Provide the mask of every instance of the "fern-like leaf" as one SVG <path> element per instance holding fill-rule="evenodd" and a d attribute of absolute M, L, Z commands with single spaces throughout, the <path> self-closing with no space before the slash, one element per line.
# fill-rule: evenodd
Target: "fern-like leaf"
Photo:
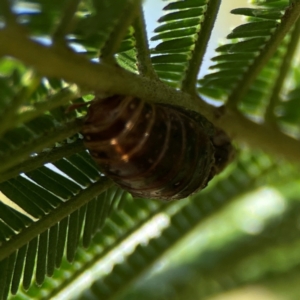
<path fill-rule="evenodd" d="M 256 1 L 257 8 L 248 8 L 234 9 L 232 13 L 246 16 L 250 16 L 248 23 L 241 25 L 233 30 L 233 32 L 226 37 L 232 40 L 231 43 L 223 45 L 216 49 L 220 54 L 211 59 L 217 63 L 211 68 L 217 71 L 207 75 L 199 81 L 200 85 L 199 92 L 217 99 L 227 99 L 227 95 L 240 88 L 238 84 L 243 84 L 243 78 L 250 72 L 251 68 L 256 68 L 255 65 L 260 58 L 268 52 L 272 38 L 280 24 L 284 11 L 288 5 L 288 1 L 272 1 L 262 2 Z M 261 100 L 264 95 L 260 92 L 269 89 L 264 80 L 270 80 L 269 85 L 274 79 L 275 74 L 273 72 L 273 77 L 269 74 L 263 73 L 274 67 L 274 63 L 277 61 L 275 57 L 272 63 L 261 72 L 261 78 L 257 78 L 257 82 L 253 83 L 251 94 L 247 94 L 247 99 L 243 98 L 238 100 L 248 104 L 249 109 L 251 100 L 257 99 L 257 89 L 260 93 Z M 231 101 L 238 101 L 236 98 Z M 277 56 L 281 53 L 279 50 Z"/>
<path fill-rule="evenodd" d="M 164 7 L 164 10 L 169 12 L 157 21 L 162 24 L 155 29 L 156 35 L 150 39 L 153 41 L 162 40 L 155 48 L 152 52 L 152 62 L 157 73 L 161 80 L 175 87 L 180 87 L 183 76 L 183 72 L 187 67 L 192 55 L 193 48 L 201 27 L 205 14 L 207 6 L 207 0 L 200 0 L 196 1 L 181 1 L 173 2 Z"/>

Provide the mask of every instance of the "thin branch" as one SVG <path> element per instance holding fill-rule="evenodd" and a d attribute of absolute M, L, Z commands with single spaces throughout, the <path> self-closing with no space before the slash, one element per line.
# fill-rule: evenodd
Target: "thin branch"
<path fill-rule="evenodd" d="M 53 42 L 56 44 L 60 43 L 64 44 L 65 42 L 65 37 L 70 31 L 73 20 L 79 4 L 81 0 L 68 0 L 65 4 L 65 5 L 62 16 L 58 25 L 53 35 Z"/>
<path fill-rule="evenodd" d="M 17 176 L 21 173 L 25 173 L 35 169 L 47 163 L 51 163 L 63 158 L 64 157 L 68 157 L 85 149 L 82 140 L 77 140 L 76 142 L 63 144 L 61 147 L 58 147 L 42 152 L 35 157 L 33 157 L 18 165 L 8 170 L 4 173 L 0 175 L 0 183 L 8 180 Z"/>
<path fill-rule="evenodd" d="M 265 123 L 271 126 L 276 126 L 276 121 L 277 119 L 275 113 L 275 109 L 280 99 L 279 95 L 283 87 L 293 59 L 299 43 L 300 29 L 300 19 L 298 19 L 291 35 L 287 50 L 283 59 L 280 67 L 278 71 L 278 76 L 276 82 L 274 83 L 274 87 L 267 107 L 265 113 Z"/>
<path fill-rule="evenodd" d="M 59 128 L 57 128 L 53 131 L 45 134 L 39 138 L 38 138 L 31 143 L 22 147 L 14 152 L 8 154 L 0 157 L 1 163 L 0 168 L 0 172 L 3 172 L 21 163 L 29 157 L 33 153 L 38 152 L 42 150 L 47 147 L 53 147 L 54 144 L 67 138 L 79 132 L 82 126 L 83 120 L 77 118 L 77 120 L 70 122 Z"/>
<path fill-rule="evenodd" d="M 138 67 L 139 73 L 143 76 L 150 77 L 148 78 L 156 79 L 157 77 L 151 61 L 149 48 L 145 22 L 143 10 L 141 4 L 140 6 L 139 13 L 133 25 L 134 29 L 134 34 L 136 42 L 136 46 L 138 63 Z"/>
<path fill-rule="evenodd" d="M 289 6 L 281 20 L 281 22 L 260 54 L 255 59 L 253 63 L 249 68 L 243 75 L 241 79 L 229 96 L 227 102 L 227 106 L 231 108 L 236 108 L 241 100 L 243 99 L 251 85 L 258 75 L 262 69 L 273 55 L 286 35 L 290 30 L 297 20 L 300 14 L 300 1 L 296 0 Z"/>
<path fill-rule="evenodd" d="M 38 235 L 42 233 L 46 230 L 53 226 L 75 211 L 106 190 L 114 184 L 108 179 L 102 177 L 99 181 L 93 184 L 86 189 L 81 191 L 80 193 L 70 200 L 61 204 L 61 205 L 47 215 L 42 218 L 36 222 L 32 223 L 29 227 L 25 228 L 22 232 L 14 236 L 0 247 L 0 261 L 5 258 L 18 249 L 29 242 Z"/>
<path fill-rule="evenodd" d="M 181 90 L 193 95 L 197 95 L 196 88 L 196 83 L 198 74 L 201 67 L 206 50 L 218 13 L 221 1 L 222 0 L 212 0 L 208 2 L 207 9 L 203 23 L 201 23 L 201 28 L 199 33 L 197 39 L 187 70 L 186 69 L 184 80 L 183 79 Z"/>
<path fill-rule="evenodd" d="M 180 105 L 186 108 L 200 112 L 205 116 L 211 115 L 210 106 L 205 102 L 198 99 L 197 103 L 193 103 L 193 99 L 190 95 L 182 93 L 166 85 L 159 81 L 150 80 L 149 78 L 136 75 L 117 66 L 104 63 L 100 64 L 94 63 L 89 61 L 85 58 L 71 51 L 45 46 L 24 36 L 21 31 L 8 29 L 0 31 L 0 52 L 14 57 L 33 67 L 40 73 L 48 77 L 54 77 L 63 79 L 66 81 L 75 83 L 88 90 L 104 92 L 112 94 L 134 95 L 147 101 L 175 105 Z"/>
<path fill-rule="evenodd" d="M 167 86 L 159 81 L 149 79 L 126 71 L 116 66 L 105 64 L 99 64 L 93 63 L 82 57 L 70 51 L 59 51 L 40 44 L 29 39 L 16 30 L 2 30 L 0 33 L 0 50 L 32 66 L 45 76 L 62 78 L 67 81 L 72 82 L 95 91 L 100 91 L 113 94 L 134 95 L 149 102 L 164 103 L 172 105 L 178 105 L 202 114 L 217 126 L 223 129 L 229 133 L 231 137 L 254 148 L 261 148 L 270 153 L 284 157 L 289 160 L 299 163 L 300 159 L 299 151 L 300 147 L 300 142 L 277 131 L 272 130 L 260 124 L 257 124 L 245 118 L 234 109 L 227 109 L 218 113 L 218 109 L 209 105 L 205 102 Z M 300 1 L 296 7 L 300 10 Z"/>
<path fill-rule="evenodd" d="M 300 141 L 292 138 L 277 130 L 266 125 L 256 123 L 248 119 L 236 110 L 227 109 L 220 118 L 216 118 L 214 124 L 219 127 L 225 130 L 235 141 L 248 144 L 252 149 L 261 149 L 267 152 L 267 153 L 281 157 L 298 164 L 300 163 Z"/>
<path fill-rule="evenodd" d="M 132 24 L 138 13 L 138 9 L 141 4 L 141 0 L 134 0 L 127 4 L 124 9 L 117 23 L 114 27 L 112 32 L 111 32 L 109 37 L 101 51 L 100 59 L 106 63 L 115 63 L 114 55 L 118 50 L 123 39 L 126 34 L 129 27 Z"/>
<path fill-rule="evenodd" d="M 33 119 L 47 111 L 49 111 L 64 104 L 66 104 L 73 100 L 74 100 L 79 97 L 79 93 L 78 91 L 74 92 L 68 87 L 61 90 L 55 94 L 47 98 L 47 100 L 42 102 L 37 102 L 34 106 L 34 110 L 27 111 L 17 116 L 14 121 L 14 125 L 24 123 L 29 121 Z"/>

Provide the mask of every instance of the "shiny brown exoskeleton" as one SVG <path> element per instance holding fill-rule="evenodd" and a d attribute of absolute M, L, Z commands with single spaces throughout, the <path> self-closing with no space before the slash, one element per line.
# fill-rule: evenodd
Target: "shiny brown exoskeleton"
<path fill-rule="evenodd" d="M 196 113 L 186 111 L 178 107 L 172 107 L 168 105 L 147 103 L 136 97 L 115 95 L 104 99 L 93 101 L 89 108 L 82 132 L 85 144 L 90 153 L 99 166 L 102 172 L 135 197 L 144 198 L 168 200 L 184 198 L 204 188 L 210 179 L 225 167 L 232 155 L 233 149 L 227 135 L 221 130 L 216 130 L 211 123 L 202 116 Z"/>

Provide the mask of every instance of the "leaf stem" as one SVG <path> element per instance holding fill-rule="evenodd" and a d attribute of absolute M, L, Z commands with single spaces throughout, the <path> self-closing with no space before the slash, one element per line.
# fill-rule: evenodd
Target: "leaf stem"
<path fill-rule="evenodd" d="M 277 119 L 275 113 L 275 109 L 280 99 L 279 95 L 284 85 L 286 77 L 290 69 L 291 63 L 295 53 L 297 49 L 297 46 L 299 42 L 300 30 L 300 19 L 298 19 L 293 30 L 291 34 L 289 43 L 287 47 L 287 50 L 283 59 L 279 70 L 278 71 L 278 76 L 276 82 L 274 83 L 274 87 L 265 112 L 265 123 L 271 126 L 276 127 L 276 123 Z"/>
<path fill-rule="evenodd" d="M 0 183 L 10 179 L 17 176 L 21 173 L 25 173 L 30 171 L 36 169 L 44 164 L 54 162 L 64 157 L 68 157 L 85 149 L 82 140 L 78 140 L 72 143 L 65 143 L 60 147 L 56 147 L 50 150 L 42 152 L 37 156 L 31 158 L 8 170 L 2 174 L 0 174 Z"/>
<path fill-rule="evenodd" d="M 53 131 L 45 134 L 39 138 L 38 138 L 31 143 L 22 147 L 22 148 L 18 149 L 14 152 L 0 157 L 1 161 L 0 172 L 3 172 L 19 164 L 29 157 L 29 155 L 35 152 L 38 152 L 49 146 L 52 147 L 56 143 L 65 139 L 79 132 L 82 126 L 83 121 L 82 119 L 78 119 L 64 125 L 64 126 L 57 128 Z"/>
<path fill-rule="evenodd" d="M 207 5 L 207 12 L 206 10 L 204 21 L 200 23 L 201 27 L 195 45 L 187 70 L 186 69 L 184 80 L 183 79 L 181 90 L 193 95 L 197 95 L 196 88 L 196 84 L 198 73 L 201 67 L 206 50 L 218 13 L 221 1 L 222 0 L 210 0 Z"/>
<path fill-rule="evenodd" d="M 76 196 L 70 200 L 61 204 L 61 205 L 44 217 L 36 222 L 32 223 L 29 227 L 25 228 L 22 232 L 14 236 L 0 247 L 0 261 L 21 247 L 29 242 L 38 235 L 42 233 L 46 230 L 53 226 L 63 219 L 68 216 L 73 212 L 77 210 L 92 199 L 113 185 L 112 181 L 106 178 L 101 177 L 101 180 L 93 184 L 84 190 L 83 190 Z"/>
<path fill-rule="evenodd" d="M 88 90 L 104 92 L 112 94 L 134 95 L 145 100 L 150 102 L 163 103 L 174 105 L 180 105 L 186 108 L 200 112 L 205 116 L 209 114 L 211 106 L 202 101 L 195 103 L 190 95 L 182 93 L 166 85 L 161 82 L 137 75 L 120 68 L 120 67 L 106 63 L 99 64 L 87 60 L 86 58 L 66 49 L 59 49 L 52 47 L 48 47 L 30 39 L 22 34 L 19 30 L 6 29 L 0 31 L 0 52 L 14 57 L 33 67 L 40 73 L 48 77 L 54 77 L 63 79 L 66 81 L 75 83 Z"/>
<path fill-rule="evenodd" d="M 270 154 L 278 156 L 289 160 L 298 164 L 300 164 L 300 141 L 290 137 L 278 130 L 263 124 L 256 123 L 248 119 L 236 110 L 226 109 L 220 118 L 216 118 L 214 124 L 223 129 L 234 139 L 238 142 L 249 144 L 254 149 L 261 149 Z"/>
<path fill-rule="evenodd" d="M 73 52 L 54 49 L 40 44 L 29 39 L 20 32 L 16 30 L 10 30 L 0 30 L 0 51 L 21 60 L 25 63 L 32 66 L 45 76 L 62 78 L 67 81 L 72 82 L 95 91 L 104 91 L 108 93 L 128 95 L 134 95 L 150 102 L 160 103 L 164 103 L 172 105 L 179 105 L 183 107 L 200 113 L 216 125 L 229 133 L 231 137 L 254 148 L 261 148 L 270 153 L 284 157 L 298 163 L 300 162 L 300 157 L 299 152 L 300 146 L 300 142 L 278 131 L 274 131 L 267 127 L 249 120 L 233 109 L 220 110 L 188 94 L 176 90 L 166 85 L 159 81 L 154 80 L 131 73 L 114 65 L 93 63 Z M 53 137 L 53 145 L 58 139 Z M 300 12 L 300 0 L 297 8 Z"/>
<path fill-rule="evenodd" d="M 229 96 L 227 102 L 227 107 L 232 108 L 236 108 L 240 102 L 246 94 L 251 85 L 256 78 L 259 73 L 265 65 L 275 52 L 286 35 L 290 30 L 297 20 L 300 14 L 300 1 L 298 0 L 291 3 L 291 4 L 287 9 L 281 20 L 281 22 L 271 37 L 269 41 L 259 55 L 255 59 L 253 63 L 243 75 L 241 79 Z"/>
<path fill-rule="evenodd" d="M 150 77 L 148 78 L 156 79 L 157 77 L 150 58 L 150 54 L 147 35 L 146 28 L 142 6 L 140 4 L 139 13 L 133 25 L 134 29 L 134 34 L 136 41 L 136 46 L 138 63 L 138 67 L 139 73 L 143 76 Z"/>

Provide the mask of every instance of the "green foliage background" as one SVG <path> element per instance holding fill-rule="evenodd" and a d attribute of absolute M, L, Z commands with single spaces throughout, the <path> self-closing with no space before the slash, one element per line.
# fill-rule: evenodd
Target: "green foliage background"
<path fill-rule="evenodd" d="M 245 16 L 244 23 L 228 33 L 228 43 L 218 47 L 209 72 L 201 79 L 198 75 L 221 1 L 213 0 L 193 0 L 165 1 L 165 8 L 151 41 L 160 41 L 154 49 L 149 49 L 141 0 L 53 0 L 49 1 L 27 0 L 2 0 L 0 4 L 0 245 L 0 299 L 52 299 L 63 291 L 76 290 L 71 299 L 203 299 L 249 285 L 261 285 L 286 299 L 299 299 L 300 293 L 297 283 L 300 277 L 299 213 L 300 113 L 300 77 L 299 66 L 300 0 L 253 0 L 251 8 L 236 8 L 231 13 Z M 233 139 L 238 153 L 234 162 L 221 174 L 213 179 L 207 188 L 190 198 L 175 202 L 165 203 L 148 199 L 134 199 L 101 174 L 83 145 L 80 131 L 87 106 L 68 111 L 70 105 L 89 102 L 95 93 L 134 95 L 149 101 L 182 106 L 202 114 L 216 126 L 223 128 Z M 218 101 L 222 107 L 213 106 L 204 101 L 205 97 Z M 157 262 L 163 262 L 164 266 L 157 271 Z M 263 187 L 271 188 L 272 193 L 268 195 Z"/>

